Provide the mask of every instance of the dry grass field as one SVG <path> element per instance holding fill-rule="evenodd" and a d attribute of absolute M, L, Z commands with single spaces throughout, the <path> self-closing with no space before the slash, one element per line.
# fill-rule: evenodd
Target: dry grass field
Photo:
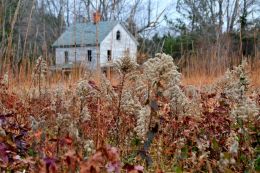
<path fill-rule="evenodd" d="M 0 0 L 0 173 L 260 173 L 260 0 L 94 0 Z"/>
<path fill-rule="evenodd" d="M 72 72 L 71 76 L 65 79 L 61 74 L 50 74 L 43 58 L 25 72 L 22 68 L 19 77 L 6 73 L 0 78 L 0 172 L 47 172 L 51 173 L 66 172 L 96 173 L 101 172 L 127 172 L 131 173 L 144 172 L 168 173 L 173 172 L 257 172 L 260 168 L 259 152 L 260 116 L 259 111 L 260 107 L 259 72 L 257 66 L 258 60 L 254 62 L 243 62 L 224 72 L 224 68 L 213 74 L 208 74 L 199 61 L 188 68 L 177 68 L 171 57 L 165 54 L 158 54 L 153 58 L 149 59 L 140 67 L 128 57 L 124 57 L 114 65 L 117 71 L 118 85 L 114 86 L 103 74 L 98 83 L 95 73 L 80 68 Z M 216 65 L 211 69 L 216 70 Z"/>

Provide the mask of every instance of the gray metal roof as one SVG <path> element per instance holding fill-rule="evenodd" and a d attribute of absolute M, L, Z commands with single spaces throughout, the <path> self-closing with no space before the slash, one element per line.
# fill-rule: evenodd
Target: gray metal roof
<path fill-rule="evenodd" d="M 91 22 L 87 23 L 78 23 L 74 25 L 72 25 L 54 42 L 52 46 L 54 47 L 73 46 L 75 45 L 75 40 L 77 46 L 86 45 L 96 45 L 96 25 Z M 102 42 L 105 38 L 117 24 L 121 23 L 117 21 L 103 21 L 98 23 L 98 38 L 99 42 Z"/>

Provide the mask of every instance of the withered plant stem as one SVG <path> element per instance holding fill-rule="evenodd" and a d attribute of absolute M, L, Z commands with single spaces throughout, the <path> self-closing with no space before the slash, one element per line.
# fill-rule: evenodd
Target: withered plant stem
<path fill-rule="evenodd" d="M 101 110 L 100 109 L 100 98 L 98 98 L 97 109 L 97 135 L 96 133 L 97 137 L 96 148 L 97 150 L 100 146 L 101 148 L 100 143 L 100 117 L 101 113 L 100 115 Z"/>
<path fill-rule="evenodd" d="M 117 110 L 116 119 L 116 135 L 115 133 L 116 137 L 116 143 L 118 146 L 120 141 L 119 138 L 120 138 L 119 133 L 120 123 L 119 125 L 120 121 L 121 108 L 121 104 L 122 96 L 125 80 L 126 74 L 123 74 L 122 79 L 120 86 L 119 97 Z"/>

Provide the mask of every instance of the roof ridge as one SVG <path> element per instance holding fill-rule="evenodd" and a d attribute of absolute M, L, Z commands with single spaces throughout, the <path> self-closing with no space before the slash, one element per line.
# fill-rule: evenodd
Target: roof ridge
<path fill-rule="evenodd" d="M 82 44 L 89 45 L 96 45 L 96 28 L 94 23 L 89 22 L 87 23 L 77 23 L 67 28 L 53 44 L 52 46 L 54 47 L 58 47 L 75 45 L 75 41 L 77 46 L 78 45 Z M 99 24 L 99 40 L 100 42 L 104 40 L 104 39 L 118 23 L 121 23 L 118 21 L 101 21 Z M 76 38 L 75 36 L 73 30 L 74 32 L 75 26 L 77 31 L 76 34 Z M 87 38 L 86 36 L 87 34 Z"/>

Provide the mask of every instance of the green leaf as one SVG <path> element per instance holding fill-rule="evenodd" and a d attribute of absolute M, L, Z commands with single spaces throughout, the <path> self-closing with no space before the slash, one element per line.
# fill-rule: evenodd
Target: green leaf
<path fill-rule="evenodd" d="M 192 148 L 193 153 L 194 152 L 198 152 L 199 151 L 198 147 L 194 146 Z"/>
<path fill-rule="evenodd" d="M 219 150 L 219 146 L 215 138 L 214 138 L 212 142 L 212 148 L 215 150 Z"/>
<path fill-rule="evenodd" d="M 188 147 L 186 146 L 187 147 L 183 147 L 181 150 L 181 158 L 183 159 L 188 158 Z"/>
<path fill-rule="evenodd" d="M 183 172 L 182 168 L 178 166 L 174 166 L 173 168 L 174 172 L 178 173 L 182 173 Z"/>
<path fill-rule="evenodd" d="M 255 165 L 254 163 L 255 169 L 256 171 L 260 171 L 260 154 L 256 160 L 255 161 Z"/>
<path fill-rule="evenodd" d="M 31 147 L 28 151 L 28 155 L 32 157 L 36 157 L 37 156 L 37 152 L 35 152 Z"/>
<path fill-rule="evenodd" d="M 237 118 L 237 123 L 241 126 L 243 126 L 243 120 L 241 118 Z"/>
<path fill-rule="evenodd" d="M 241 154 L 241 156 L 239 158 L 241 162 L 245 163 L 247 159 L 245 155 L 243 154 Z"/>
<path fill-rule="evenodd" d="M 131 145 L 132 143 L 132 146 L 139 146 L 141 144 L 141 140 L 139 138 L 135 137 L 132 139 Z"/>

